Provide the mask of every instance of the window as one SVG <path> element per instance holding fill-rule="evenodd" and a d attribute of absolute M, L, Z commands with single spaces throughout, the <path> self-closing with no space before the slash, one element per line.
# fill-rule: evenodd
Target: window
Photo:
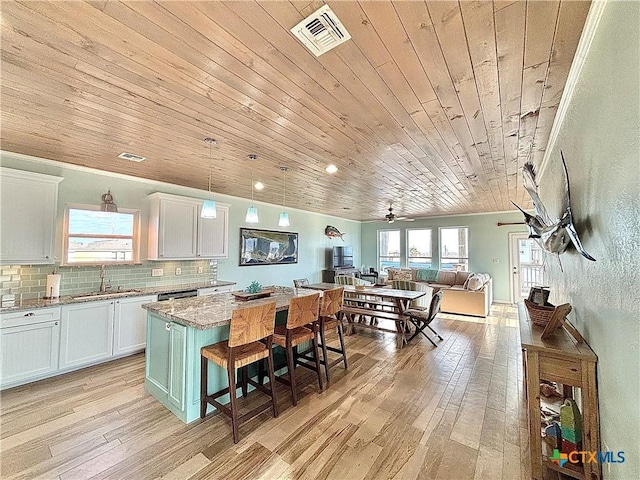
<path fill-rule="evenodd" d="M 379 232 L 378 245 L 378 250 L 379 254 L 378 259 L 379 269 L 379 273 L 385 273 L 389 267 L 400 267 L 400 230 L 384 230 Z"/>
<path fill-rule="evenodd" d="M 139 211 L 122 209 L 118 212 L 101 212 L 99 206 L 91 206 L 67 205 L 65 212 L 65 219 L 63 263 L 64 265 L 126 264 L 139 263 Z"/>
<path fill-rule="evenodd" d="M 431 268 L 432 264 L 432 229 L 409 229 L 407 232 L 407 264 L 409 268 Z"/>
<path fill-rule="evenodd" d="M 449 228 L 440 228 L 440 269 L 454 270 L 459 271 L 468 271 L 468 227 L 451 227 Z"/>

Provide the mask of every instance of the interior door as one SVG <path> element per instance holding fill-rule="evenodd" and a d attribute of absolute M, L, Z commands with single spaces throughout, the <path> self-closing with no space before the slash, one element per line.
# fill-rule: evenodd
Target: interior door
<path fill-rule="evenodd" d="M 513 303 L 521 302 L 523 299 L 528 297 L 531 287 L 536 286 L 544 286 L 544 260 L 543 251 L 535 240 L 529 239 L 527 233 L 510 233 L 510 250 L 511 286 L 511 298 Z"/>

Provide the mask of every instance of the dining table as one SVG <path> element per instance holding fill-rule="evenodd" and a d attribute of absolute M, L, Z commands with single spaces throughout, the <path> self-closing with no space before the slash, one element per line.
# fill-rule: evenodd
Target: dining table
<path fill-rule="evenodd" d="M 353 334 L 354 326 L 393 333 L 397 335 L 397 347 L 402 348 L 408 343 L 407 334 L 409 330 L 408 318 L 405 314 L 412 301 L 424 296 L 427 292 L 403 290 L 374 286 L 364 286 L 340 285 L 332 283 L 323 282 L 303 286 L 305 289 L 318 290 L 326 290 L 343 287 L 345 294 L 342 312 L 348 323 L 347 335 Z M 378 320 L 390 320 L 395 322 L 395 330 L 380 326 Z M 370 317 L 369 323 L 364 319 Z"/>

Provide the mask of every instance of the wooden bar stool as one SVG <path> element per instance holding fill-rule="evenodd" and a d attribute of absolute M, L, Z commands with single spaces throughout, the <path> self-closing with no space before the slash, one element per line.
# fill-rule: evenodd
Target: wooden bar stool
<path fill-rule="evenodd" d="M 321 302 L 319 317 L 319 326 L 320 344 L 323 354 L 323 358 L 320 363 L 324 364 L 327 381 L 329 383 L 329 369 L 342 361 L 346 370 L 348 368 L 347 357 L 344 343 L 342 323 L 340 315 L 343 307 L 344 287 L 341 287 L 324 291 Z M 331 347 L 327 345 L 325 336 L 326 332 L 337 327 L 338 337 L 339 335 L 340 348 Z M 339 353 L 341 356 L 329 362 L 328 351 Z"/>
<path fill-rule="evenodd" d="M 257 306 L 239 309 L 232 312 L 229 339 L 218 343 L 201 347 L 201 391 L 200 418 L 205 418 L 207 405 L 210 404 L 231 418 L 234 444 L 238 442 L 238 425 L 272 407 L 274 417 L 278 416 L 277 402 L 275 390 L 274 365 L 272 350 L 272 345 L 275 321 L 276 302 L 271 302 Z M 272 397 L 269 401 L 238 417 L 236 394 L 236 368 L 242 368 L 242 380 L 241 384 L 243 397 L 247 395 L 248 383 Z M 212 394 L 207 394 L 208 380 L 208 366 L 209 360 L 226 369 L 229 383 L 229 387 Z M 269 389 L 248 378 L 247 365 L 268 358 Z M 230 408 L 226 405 L 219 403 L 216 399 L 228 393 L 230 397 Z"/>
<path fill-rule="evenodd" d="M 320 292 L 305 296 L 295 297 L 290 300 L 286 325 L 280 325 L 275 327 L 273 342 L 286 349 L 286 354 L 289 380 L 277 376 L 277 380 L 291 387 L 293 406 L 297 405 L 297 393 L 295 369 L 297 365 L 316 371 L 320 390 L 322 390 L 322 377 L 320 366 L 317 335 L 318 327 L 318 319 Z M 313 351 L 313 359 L 298 353 L 298 345 L 311 340 L 313 344 L 312 350 L 305 350 L 304 355 Z"/>

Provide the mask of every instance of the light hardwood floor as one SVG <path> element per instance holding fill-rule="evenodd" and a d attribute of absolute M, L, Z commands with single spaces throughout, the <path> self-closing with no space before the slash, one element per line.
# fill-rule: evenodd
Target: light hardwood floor
<path fill-rule="evenodd" d="M 332 368 L 332 384 L 320 394 L 313 382 L 302 393 L 298 406 L 292 407 L 288 389 L 278 386 L 282 412 L 276 420 L 266 413 L 240 428 L 241 443 L 233 445 L 228 418 L 216 415 L 185 425 L 144 392 L 144 355 L 138 355 L 11 390 L 1 394 L 1 477 L 5 479 L 38 477 L 68 479 L 105 478 L 116 479 L 259 478 L 368 479 L 377 478 L 457 480 L 472 479 L 530 479 L 526 416 L 523 400 L 521 355 L 515 307 L 496 304 L 486 319 L 441 314 L 433 324 L 444 339 L 435 349 L 424 338 L 397 352 L 393 335 L 362 329 L 346 339 L 350 363 L 348 372 L 340 366 Z"/>

